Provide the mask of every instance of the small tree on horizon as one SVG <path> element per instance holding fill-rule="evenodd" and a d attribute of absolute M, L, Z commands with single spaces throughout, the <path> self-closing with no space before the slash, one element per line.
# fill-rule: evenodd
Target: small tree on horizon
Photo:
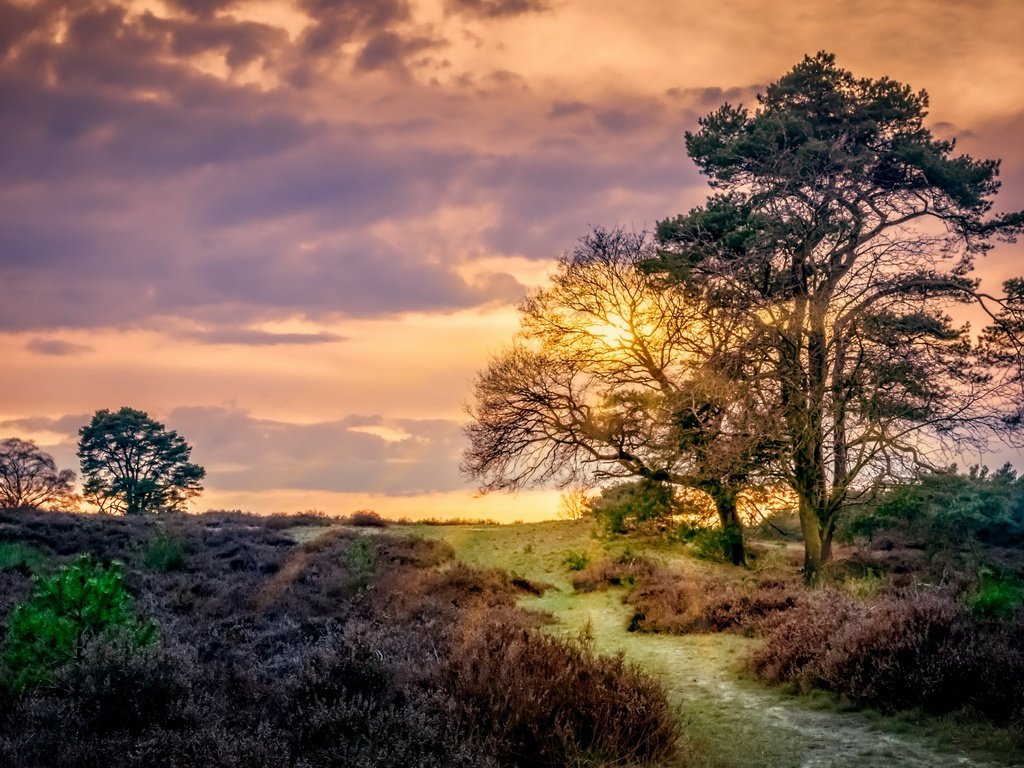
<path fill-rule="evenodd" d="M 123 406 L 117 413 L 105 409 L 97 411 L 90 423 L 81 428 L 78 455 L 81 461 L 85 498 L 103 513 L 133 515 L 172 510 L 183 510 L 188 500 L 201 492 L 205 469 L 189 461 L 191 448 L 181 436 L 149 417 L 147 413 Z"/>
<path fill-rule="evenodd" d="M 574 521 L 582 520 L 592 513 L 592 504 L 595 498 L 587 487 L 582 485 L 574 485 L 563 491 L 560 496 L 559 518 Z"/>
<path fill-rule="evenodd" d="M 68 508 L 76 507 L 78 501 L 74 489 L 75 473 L 71 470 L 58 470 L 52 456 L 39 448 L 34 441 L 9 438 L 0 441 L 0 508 L 47 508 L 57 506 Z"/>

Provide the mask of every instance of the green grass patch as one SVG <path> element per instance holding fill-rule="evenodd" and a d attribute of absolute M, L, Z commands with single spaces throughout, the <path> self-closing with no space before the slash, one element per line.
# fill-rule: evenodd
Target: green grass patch
<path fill-rule="evenodd" d="M 143 559 L 146 567 L 162 572 L 181 571 L 187 567 L 187 556 L 183 543 L 176 538 L 166 533 L 161 533 L 150 540 L 144 552 Z"/>
<path fill-rule="evenodd" d="M 568 551 L 565 556 L 564 562 L 570 571 L 581 571 L 589 565 L 590 561 L 589 555 L 584 551 Z"/>
<path fill-rule="evenodd" d="M 1005 618 L 1014 614 L 1024 602 L 1024 582 L 1011 573 L 982 566 L 979 572 L 980 579 L 977 589 L 970 601 L 972 612 L 977 616 L 983 618 Z"/>
<path fill-rule="evenodd" d="M 357 590 L 365 589 L 371 582 L 376 569 L 377 559 L 377 549 L 375 544 L 369 537 L 355 539 L 345 553 L 345 564 L 351 578 L 353 587 Z"/>
<path fill-rule="evenodd" d="M 28 574 L 40 573 L 47 561 L 46 556 L 40 551 L 30 546 L 15 542 L 2 542 L 0 546 L 0 571 L 16 570 Z"/>

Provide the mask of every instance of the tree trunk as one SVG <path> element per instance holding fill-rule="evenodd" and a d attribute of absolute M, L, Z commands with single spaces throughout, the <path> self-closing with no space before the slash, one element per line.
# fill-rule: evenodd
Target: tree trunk
<path fill-rule="evenodd" d="M 745 566 L 746 562 L 743 527 L 738 515 L 736 503 L 738 492 L 731 488 L 719 486 L 711 491 L 723 532 L 723 554 L 732 564 Z"/>
<path fill-rule="evenodd" d="M 816 582 L 820 574 L 820 570 L 826 559 L 818 516 L 818 509 L 812 501 L 801 496 L 799 504 L 799 516 L 804 542 L 805 555 L 804 566 L 804 579 L 807 584 L 812 584 Z"/>
<path fill-rule="evenodd" d="M 824 526 L 824 530 L 822 536 L 822 563 L 826 563 L 830 561 L 834 534 L 836 525 L 836 519 L 833 514 Z"/>
<path fill-rule="evenodd" d="M 793 488 L 799 499 L 799 512 L 805 547 L 804 578 L 807 583 L 813 583 L 819 578 L 821 568 L 829 556 L 830 542 L 824 541 L 829 517 L 827 461 L 825 447 L 825 416 L 828 375 L 828 361 L 825 326 L 825 309 L 828 303 L 819 296 L 811 299 L 803 295 L 797 299 L 790 336 L 797 341 L 790 345 L 791 358 L 786 359 L 787 369 L 783 382 L 787 426 L 791 434 L 794 484 Z M 805 345 L 806 366 L 802 365 L 800 348 Z M 806 330 L 796 328 L 796 320 L 809 324 Z"/>

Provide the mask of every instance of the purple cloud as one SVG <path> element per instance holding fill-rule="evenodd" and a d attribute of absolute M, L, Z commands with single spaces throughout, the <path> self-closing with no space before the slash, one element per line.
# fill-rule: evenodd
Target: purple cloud
<path fill-rule="evenodd" d="M 206 345 L 231 345 L 261 347 L 266 346 L 299 346 L 329 344 L 346 340 L 346 337 L 331 333 L 276 333 L 244 328 L 226 328 L 222 329 L 189 332 L 181 335 L 184 337 Z"/>
<path fill-rule="evenodd" d="M 452 13 L 459 13 L 486 18 L 501 18 L 518 16 L 533 13 L 540 13 L 550 10 L 550 4 L 544 0 L 448 0 L 446 8 Z"/>
<path fill-rule="evenodd" d="M 339 420 L 302 425 L 253 417 L 243 411 L 226 408 L 180 408 L 171 413 L 166 423 L 191 442 L 194 460 L 208 467 L 207 487 L 225 490 L 252 490 L 300 488 L 328 491 L 409 495 L 456 490 L 466 486 L 456 467 L 464 444 L 460 423 L 444 420 L 388 419 L 375 416 L 349 416 Z M 376 434 L 373 428 L 382 428 L 387 437 Z"/>
<path fill-rule="evenodd" d="M 34 338 L 28 341 L 25 346 L 26 350 L 38 354 L 48 356 L 69 356 L 82 354 L 91 351 L 91 347 L 57 339 Z"/>

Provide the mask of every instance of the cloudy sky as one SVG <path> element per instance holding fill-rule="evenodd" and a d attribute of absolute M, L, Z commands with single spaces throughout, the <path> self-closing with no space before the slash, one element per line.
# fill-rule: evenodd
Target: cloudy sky
<path fill-rule="evenodd" d="M 647 226 L 700 202 L 708 190 L 683 152 L 683 132 L 724 100 L 745 103 L 809 52 L 834 50 L 841 65 L 863 76 L 887 76 L 930 91 L 932 129 L 974 156 L 1003 158 L 1000 209 L 1024 208 L 1024 5 L 1014 0 L 815 0 L 811 2 L 610 0 L 0 0 L 0 437 L 32 438 L 72 468 L 77 429 L 99 408 L 138 407 L 180 431 L 209 475 L 199 506 L 274 511 L 314 508 L 341 513 L 367 506 L 388 514 L 481 516 L 533 519 L 554 514 L 556 492 L 476 498 L 458 471 L 463 413 L 474 373 L 509 339 L 516 326 L 515 303 L 591 225 Z M 988 284 L 1024 270 L 1017 246 L 997 249 L 981 267 Z"/>

